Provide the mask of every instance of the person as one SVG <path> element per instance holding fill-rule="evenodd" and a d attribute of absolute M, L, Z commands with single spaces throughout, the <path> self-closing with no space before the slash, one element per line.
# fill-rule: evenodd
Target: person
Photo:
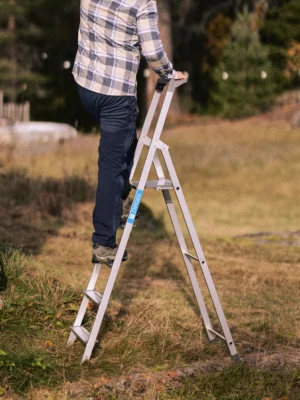
<path fill-rule="evenodd" d="M 141 52 L 158 76 L 168 79 L 184 79 L 184 74 L 175 71 L 167 56 L 160 38 L 158 26 L 158 14 L 156 0 L 81 0 L 80 13 L 80 22 L 78 38 L 78 49 L 73 69 L 73 74 L 78 87 L 79 96 L 84 106 L 100 125 L 101 139 L 100 137 L 98 168 L 98 182 L 95 207 L 93 213 L 94 232 L 92 236 L 92 263 L 113 262 L 117 254 L 116 233 L 118 228 L 128 217 L 131 206 L 129 194 L 131 189 L 129 179 L 137 143 L 136 125 L 137 113 L 137 73 L 139 67 Z M 128 256 L 126 251 L 123 257 L 123 261 L 127 260 Z"/>

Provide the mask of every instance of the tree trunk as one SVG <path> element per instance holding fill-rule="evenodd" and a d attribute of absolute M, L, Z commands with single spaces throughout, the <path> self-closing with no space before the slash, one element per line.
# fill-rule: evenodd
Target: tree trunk
<path fill-rule="evenodd" d="M 265 16 L 269 8 L 269 1 L 267 0 L 252 0 L 253 8 L 256 15 L 257 22 L 258 24 L 262 24 L 264 22 Z"/>
<path fill-rule="evenodd" d="M 171 62 L 172 61 L 173 55 L 172 32 L 172 22 L 170 10 L 170 5 L 168 0 L 157 0 L 159 17 L 159 28 L 164 48 Z M 146 71 L 147 78 L 146 81 L 146 99 L 147 109 L 149 106 L 155 89 L 155 85 L 158 77 L 151 68 L 150 73 Z M 179 112 L 179 104 L 176 92 L 170 109 L 171 113 L 175 113 Z"/>
<path fill-rule="evenodd" d="M 12 96 L 11 101 L 14 102 L 16 101 L 17 93 L 17 59 L 16 42 L 15 38 L 16 24 L 16 20 L 14 15 L 13 14 L 8 17 L 8 30 L 11 35 L 11 38 L 8 51 L 9 53 L 9 57 L 11 64 L 10 68 L 11 74 L 10 72 L 11 79 L 10 77 L 11 90 Z M 10 5 L 15 5 L 15 0 L 10 0 Z"/>

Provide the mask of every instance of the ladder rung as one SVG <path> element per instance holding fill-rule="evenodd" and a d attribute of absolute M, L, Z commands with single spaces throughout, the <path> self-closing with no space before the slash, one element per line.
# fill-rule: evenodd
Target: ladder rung
<path fill-rule="evenodd" d="M 145 188 L 148 189 L 167 190 L 173 189 L 173 184 L 171 180 L 163 179 L 159 180 L 153 180 L 147 181 Z M 137 182 L 132 182 L 132 187 L 137 188 L 139 183 L 139 182 L 135 181 Z"/>
<path fill-rule="evenodd" d="M 98 306 L 100 306 L 102 298 L 102 296 L 101 294 L 94 290 L 85 290 L 84 293 L 86 296 Z"/>
<path fill-rule="evenodd" d="M 195 256 L 189 253 L 185 252 L 183 252 L 184 255 L 197 261 L 199 261 L 199 259 Z"/>
<path fill-rule="evenodd" d="M 226 338 L 222 335 L 211 328 L 207 327 L 207 330 L 219 337 L 223 340 L 226 341 Z"/>
<path fill-rule="evenodd" d="M 76 327 L 72 325 L 71 330 L 81 342 L 85 345 L 87 344 L 90 336 L 90 334 L 85 327 L 81 326 Z"/>

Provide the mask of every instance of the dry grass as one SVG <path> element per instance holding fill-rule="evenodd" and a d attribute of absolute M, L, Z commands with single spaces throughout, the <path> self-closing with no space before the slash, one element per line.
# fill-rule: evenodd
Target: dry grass
<path fill-rule="evenodd" d="M 58 394 L 48 393 L 51 398 L 68 398 L 68 382 L 102 376 L 107 377 L 128 375 L 181 367 L 195 362 L 227 357 L 227 352 L 223 344 L 209 345 L 203 332 L 196 305 L 176 243 L 161 195 L 155 191 L 145 194 L 142 214 L 128 246 L 130 260 L 121 271 L 109 308 L 101 336 L 101 346 L 97 348 L 92 362 L 82 367 L 77 366 L 83 349 L 79 343 L 71 350 L 65 348 L 69 323 L 72 319 L 79 300 L 78 292 L 85 287 L 91 272 L 90 251 L 91 220 L 93 188 L 96 183 L 96 166 L 98 138 L 91 136 L 58 146 L 52 152 L 17 158 L 8 157 L 1 171 L 2 181 L 0 208 L 0 239 L 22 247 L 25 252 L 33 252 L 29 267 L 41 274 L 59 279 L 61 286 L 70 285 L 75 292 L 72 309 L 64 315 L 64 323 L 51 331 L 40 329 L 37 334 L 29 325 L 26 348 L 42 349 L 44 341 L 49 340 L 55 345 L 49 357 L 58 372 L 48 386 L 60 384 L 63 388 Z M 165 132 L 164 138 L 169 144 L 188 203 L 240 354 L 245 357 L 249 354 L 292 351 L 299 352 L 299 303 L 300 275 L 299 216 L 300 130 L 291 130 L 283 123 L 253 120 L 232 123 L 219 121 Z M 135 398 L 164 399 L 250 399 L 275 396 L 293 400 L 300 399 L 299 380 L 292 378 L 293 372 L 284 375 L 260 374 L 259 370 L 235 369 L 223 374 L 208 375 L 204 383 L 190 377 L 171 393 L 164 393 L 156 383 Z M 103 394 L 99 388 L 94 393 L 95 398 L 130 399 L 132 394 L 121 395 Z M 241 388 L 229 393 L 227 387 L 240 380 Z M 42 398 L 47 392 L 31 392 L 28 398 Z M 7 338 L 0 334 L 0 349 L 7 345 Z M 276 376 L 283 385 L 267 384 Z M 108 270 L 98 285 L 103 288 Z M 60 308 L 60 299 L 53 303 L 53 309 Z M 243 388 L 243 382 L 251 388 L 246 392 Z M 224 385 L 224 395 L 217 390 Z M 263 235 L 255 235 L 261 232 L 271 232 Z M 81 391 L 78 398 L 85 399 Z"/>

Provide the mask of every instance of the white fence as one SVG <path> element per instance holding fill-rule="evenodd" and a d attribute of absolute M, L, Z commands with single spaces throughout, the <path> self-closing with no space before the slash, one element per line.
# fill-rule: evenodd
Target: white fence
<path fill-rule="evenodd" d="M 4 99 L 3 92 L 0 91 L 0 119 L 6 119 L 10 120 L 14 122 L 29 122 L 30 120 L 30 103 L 26 102 L 22 104 L 10 103 L 4 103 Z"/>

